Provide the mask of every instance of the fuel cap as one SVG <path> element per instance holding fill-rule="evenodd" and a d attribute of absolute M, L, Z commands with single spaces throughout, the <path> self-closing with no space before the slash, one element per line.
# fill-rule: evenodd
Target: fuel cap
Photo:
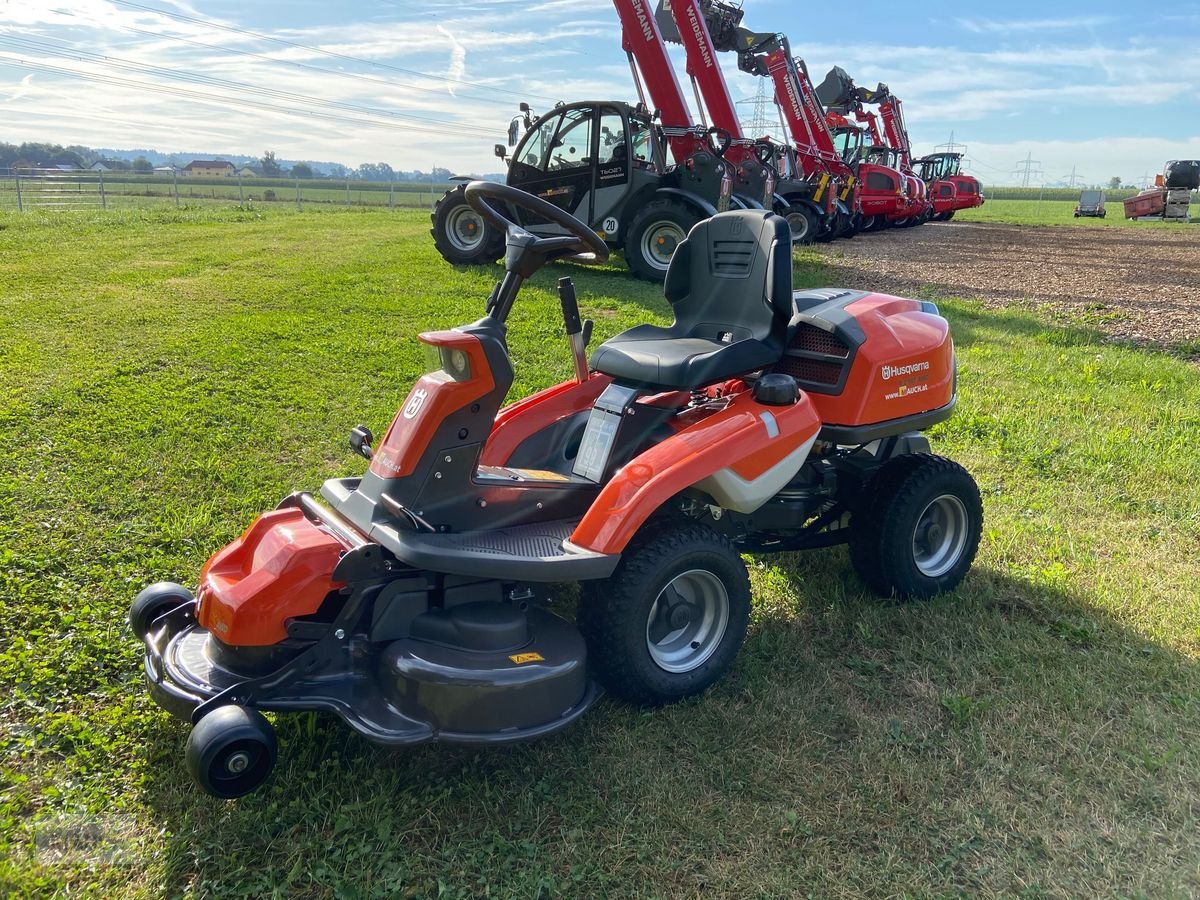
<path fill-rule="evenodd" d="M 767 405 L 791 405 L 797 402 L 799 395 L 799 389 L 793 377 L 780 373 L 772 373 L 761 376 L 755 384 L 753 391 L 754 399 L 759 403 Z"/>

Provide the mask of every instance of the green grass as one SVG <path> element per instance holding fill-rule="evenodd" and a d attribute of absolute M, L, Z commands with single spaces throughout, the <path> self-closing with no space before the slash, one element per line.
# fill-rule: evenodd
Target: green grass
<path fill-rule="evenodd" d="M 192 582 L 205 559 L 289 491 L 363 469 L 344 446 L 353 424 L 383 428 L 422 364 L 413 334 L 477 318 L 495 272 L 449 268 L 433 251 L 424 213 L 351 210 L 297 212 L 206 208 L 0 217 L 0 742 L 0 893 L 9 895 L 333 897 L 814 896 L 1190 896 L 1200 891 L 1200 571 L 1200 371 L 1163 354 L 1106 345 L 1096 333 L 945 298 L 959 346 L 959 413 L 932 433 L 937 449 L 970 467 L 985 494 L 986 524 L 979 560 L 960 591 L 924 604 L 897 607 L 865 596 L 842 549 L 749 560 L 756 597 L 752 628 L 733 673 L 703 697 L 654 712 L 606 700 L 574 728 L 543 742 L 503 750 L 375 748 L 326 716 L 280 716 L 281 765 L 264 791 L 232 804 L 202 796 L 180 762 L 186 728 L 154 707 L 141 684 L 139 651 L 122 620 L 130 597 L 146 582 L 163 578 Z M 668 311 L 658 292 L 615 267 L 560 267 L 539 273 L 515 310 L 509 330 L 522 394 L 569 375 L 553 291 L 556 277 L 570 271 L 600 339 Z M 822 283 L 818 256 L 797 257 L 797 282 Z"/>
<path fill-rule="evenodd" d="M 1189 224 L 1125 220 L 1123 213 L 1123 204 L 1115 200 L 1109 200 L 1106 204 L 1107 214 L 1105 218 L 1085 217 L 1075 218 L 1073 214 L 1078 200 L 997 200 L 988 198 L 982 207 L 958 211 L 955 215 L 954 222 L 991 222 L 1024 225 L 1079 225 L 1084 226 L 1182 229 L 1186 232 Z M 1192 212 L 1194 221 L 1200 216 L 1200 209 L 1193 205 Z"/>

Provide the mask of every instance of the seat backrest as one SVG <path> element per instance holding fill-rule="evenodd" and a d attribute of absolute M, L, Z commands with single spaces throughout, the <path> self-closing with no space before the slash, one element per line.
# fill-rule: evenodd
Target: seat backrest
<path fill-rule="evenodd" d="M 782 348 L 792 311 L 791 233 L 785 220 L 765 210 L 741 210 L 722 213 L 696 224 L 674 253 L 665 279 L 664 292 L 676 316 L 675 330 L 689 335 L 730 342 L 751 338 Z"/>

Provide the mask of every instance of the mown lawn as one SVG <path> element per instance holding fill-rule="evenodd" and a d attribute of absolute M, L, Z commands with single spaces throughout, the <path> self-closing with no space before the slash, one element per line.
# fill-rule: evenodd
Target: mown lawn
<path fill-rule="evenodd" d="M 141 685 L 139 651 L 122 619 L 130 598 L 146 581 L 193 581 L 204 560 L 287 492 L 363 468 L 344 445 L 353 424 L 384 427 L 422 364 L 413 333 L 477 318 L 495 272 L 450 269 L 433 251 L 426 214 L 412 212 L 183 209 L 56 217 L 0 216 L 0 745 L 0 895 L 126 896 L 744 897 L 897 895 L 1190 896 L 1200 885 L 1200 370 L 1168 356 L 1104 344 L 1097 334 L 945 298 L 960 350 L 960 413 L 933 432 L 936 448 L 968 465 L 983 488 L 987 520 L 978 565 L 958 592 L 921 605 L 895 606 L 865 596 L 842 549 L 750 561 L 757 601 L 750 633 L 733 674 L 703 697 L 657 712 L 605 700 L 575 728 L 540 743 L 507 749 L 377 749 L 325 716 L 280 717 L 281 763 L 265 790 L 233 804 L 209 799 L 191 785 L 180 760 L 186 728 L 155 708 Z M 509 322 L 521 394 L 567 376 L 570 366 L 552 293 L 555 277 L 570 271 L 601 339 L 640 320 L 664 318 L 665 301 L 619 268 L 561 267 L 539 274 Z M 822 283 L 818 257 L 798 256 L 797 283 Z"/>
<path fill-rule="evenodd" d="M 1046 199 L 1042 200 L 999 200 L 987 199 L 982 207 L 957 211 L 954 218 L 954 222 L 992 222 L 1023 225 L 1077 225 L 1101 227 L 1124 227 L 1165 229 L 1186 229 L 1200 222 L 1200 206 L 1194 201 L 1191 209 L 1192 223 L 1129 220 L 1124 218 L 1123 205 L 1120 200 L 1106 200 L 1106 217 L 1074 217 L 1077 200 Z"/>

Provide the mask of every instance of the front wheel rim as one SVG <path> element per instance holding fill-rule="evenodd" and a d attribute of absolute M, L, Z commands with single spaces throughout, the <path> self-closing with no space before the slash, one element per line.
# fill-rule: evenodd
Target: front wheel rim
<path fill-rule="evenodd" d="M 810 230 L 810 226 L 808 217 L 801 213 L 791 213 L 786 218 L 792 237 L 792 242 L 803 241 L 808 235 Z"/>
<path fill-rule="evenodd" d="M 666 270 L 677 247 L 686 236 L 682 227 L 673 221 L 663 220 L 651 224 L 643 233 L 641 244 L 643 258 L 653 267 L 660 270 Z"/>
<path fill-rule="evenodd" d="M 455 207 L 448 215 L 446 222 L 446 235 L 451 244 L 457 249 L 464 252 L 471 252 L 477 249 L 482 242 L 484 234 L 484 223 L 481 216 L 468 206 Z"/>
<path fill-rule="evenodd" d="M 677 674 L 690 672 L 700 667 L 713 656 L 725 635 L 729 620 L 729 597 L 725 585 L 717 575 L 707 570 L 694 569 L 675 576 L 660 592 L 650 607 L 646 628 L 646 647 L 653 661 L 660 669 Z"/>
<path fill-rule="evenodd" d="M 954 494 L 944 494 L 935 498 L 922 510 L 914 529 L 912 545 L 914 562 L 918 570 L 928 578 L 937 578 L 951 570 L 960 560 L 966 547 L 968 535 L 968 515 L 964 502 Z"/>

